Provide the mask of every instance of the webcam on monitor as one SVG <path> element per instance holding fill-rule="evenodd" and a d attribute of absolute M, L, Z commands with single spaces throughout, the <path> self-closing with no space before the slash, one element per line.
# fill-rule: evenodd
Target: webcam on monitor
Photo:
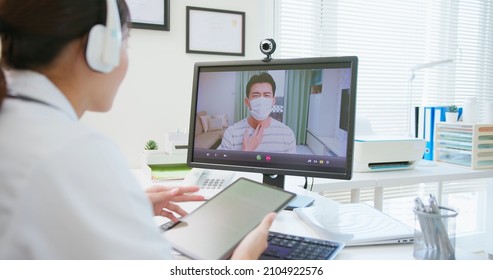
<path fill-rule="evenodd" d="M 263 60 L 264 62 L 268 62 L 272 59 L 271 55 L 275 52 L 276 48 L 276 42 L 272 39 L 265 39 L 260 42 L 260 51 L 266 56 Z"/>

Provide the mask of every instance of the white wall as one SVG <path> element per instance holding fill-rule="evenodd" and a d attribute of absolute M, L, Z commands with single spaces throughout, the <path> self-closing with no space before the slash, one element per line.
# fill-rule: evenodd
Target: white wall
<path fill-rule="evenodd" d="M 170 31 L 159 31 L 136 29 L 131 30 L 129 48 L 130 66 L 126 77 L 121 86 L 111 111 L 107 113 L 86 113 L 81 121 L 96 128 L 116 142 L 132 168 L 138 168 L 140 164 L 140 157 L 146 140 L 153 139 L 164 144 L 164 133 L 169 131 L 188 130 L 189 124 L 192 76 L 194 63 L 201 61 L 251 59 L 259 59 L 263 57 L 259 50 L 259 41 L 265 38 L 270 38 L 274 35 L 264 27 L 265 20 L 271 22 L 272 18 L 265 18 L 267 13 L 263 8 L 267 1 L 258 0 L 254 1 L 232 0 L 171 0 L 170 6 Z M 185 53 L 186 43 L 186 6 L 193 6 L 245 12 L 246 16 L 245 47 L 245 57 L 190 54 Z"/>
<path fill-rule="evenodd" d="M 206 111 L 209 116 L 225 114 L 229 124 L 233 124 L 235 122 L 234 118 L 235 106 L 225 106 L 225 104 L 235 104 L 235 98 L 237 89 L 236 86 L 236 72 L 202 72 L 200 76 L 200 84 L 198 90 L 201 94 L 197 101 L 197 112 Z"/>

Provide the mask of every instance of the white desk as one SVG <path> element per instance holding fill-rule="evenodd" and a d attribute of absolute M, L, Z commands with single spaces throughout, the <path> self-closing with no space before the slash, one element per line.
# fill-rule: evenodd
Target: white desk
<path fill-rule="evenodd" d="M 476 170 L 472 170 L 466 167 L 438 162 L 423 161 L 417 165 L 414 169 L 378 172 L 360 173 L 354 173 L 352 179 L 348 181 L 328 179 L 316 178 L 313 187 L 313 191 L 319 192 L 336 188 L 348 188 L 358 190 L 364 188 L 378 188 L 434 182 L 441 184 L 446 181 L 452 181 L 476 179 L 487 178 L 493 178 L 493 169 Z M 381 210 L 382 197 L 376 197 L 375 208 Z M 356 197 L 352 202 L 358 202 Z M 357 195 L 357 191 L 353 194 Z"/>
<path fill-rule="evenodd" d="M 486 211 L 485 216 L 486 225 L 484 237 L 485 251 L 493 258 L 493 225 L 493 169 L 473 170 L 467 167 L 438 162 L 423 161 L 417 165 L 414 169 L 407 170 L 365 173 L 354 173 L 352 179 L 348 181 L 328 179 L 316 178 L 312 190 L 318 192 L 337 189 L 351 189 L 351 202 L 359 202 L 359 195 L 360 189 L 367 188 L 373 188 L 375 193 L 375 199 L 374 204 L 375 208 L 382 210 L 383 204 L 383 188 L 386 187 L 412 185 L 414 184 L 436 182 L 438 185 L 439 193 L 437 199 L 441 202 L 441 190 L 444 181 L 454 181 L 478 179 L 488 178 L 488 187 L 486 191 Z M 302 179 L 299 178 L 295 181 L 297 185 L 303 185 Z"/>
<path fill-rule="evenodd" d="M 412 244 L 401 244 L 397 245 L 389 245 L 346 247 L 336 259 L 357 259 L 361 260 L 370 259 L 378 259 L 382 260 L 389 259 L 413 259 L 413 248 Z M 402 174 L 404 178 L 410 178 L 409 180 L 415 182 L 422 182 L 407 173 L 416 173 L 417 169 L 408 171 L 390 172 L 387 173 L 395 173 L 400 175 L 387 175 L 380 173 L 376 175 L 374 173 L 359 173 L 354 179 L 349 181 L 317 179 L 314 187 L 318 192 L 321 189 L 331 187 L 348 187 L 357 189 L 367 187 L 378 187 L 380 182 L 387 182 L 383 179 L 387 176 L 389 182 L 397 182 L 397 177 Z M 317 237 L 316 233 L 312 230 L 291 211 L 281 211 L 274 222 L 271 229 L 275 231 L 298 235 L 302 236 Z M 286 189 L 295 193 L 310 196 L 315 198 L 314 207 L 323 203 L 338 203 L 316 193 L 305 190 L 299 187 L 304 184 L 304 179 L 299 177 L 294 177 L 288 176 Z M 457 248 L 457 259 L 483 259 L 487 258 L 485 254 L 473 254 L 465 252 Z M 432 178 L 439 178 L 443 179 L 451 178 L 444 175 L 439 175 L 437 171 L 426 171 L 424 172 L 426 180 L 433 182 Z M 246 177 L 256 180 L 261 180 L 261 174 L 243 173 L 237 172 L 236 177 Z M 200 204 L 196 203 L 185 203 L 183 206 L 185 210 L 192 211 Z M 163 218 L 157 218 L 156 223 L 163 223 L 167 220 Z M 175 185 L 180 183 L 175 181 L 169 184 Z M 473 178 L 485 178 L 483 177 L 470 177 Z M 483 176 L 483 172 L 477 172 Z M 149 185 L 148 181 L 143 183 Z M 323 187 L 319 186 L 321 181 Z M 489 171 L 493 174 L 493 169 Z"/>
<path fill-rule="evenodd" d="M 413 244 L 398 244 L 394 245 L 383 245 L 361 246 L 348 246 L 343 249 L 336 259 L 341 260 L 414 260 L 413 253 Z M 293 211 L 282 211 L 279 214 L 271 228 L 274 231 L 284 232 L 285 233 L 319 238 L 315 232 L 300 219 L 297 216 Z M 286 187 L 288 191 L 294 192 L 298 194 L 310 196 L 315 198 L 314 207 L 317 207 L 317 204 L 337 203 L 327 198 L 312 192 L 307 191 L 294 185 L 290 185 Z M 456 248 L 456 259 L 487 259 L 487 255 L 483 253 L 476 254 L 465 251 L 460 248 Z"/>

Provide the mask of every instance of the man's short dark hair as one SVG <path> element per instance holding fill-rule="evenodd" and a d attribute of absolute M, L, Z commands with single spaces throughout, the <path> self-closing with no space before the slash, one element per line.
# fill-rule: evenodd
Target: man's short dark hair
<path fill-rule="evenodd" d="M 271 75 L 266 72 L 262 72 L 262 73 L 252 76 L 246 86 L 246 95 L 247 99 L 249 97 L 249 93 L 252 86 L 253 85 L 259 83 L 268 83 L 272 86 L 273 96 L 275 96 L 276 86 L 276 84 L 274 80 Z"/>

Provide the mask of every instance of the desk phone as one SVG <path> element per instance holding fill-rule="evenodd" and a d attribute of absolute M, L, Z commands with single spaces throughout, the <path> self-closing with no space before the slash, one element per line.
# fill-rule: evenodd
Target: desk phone
<path fill-rule="evenodd" d="M 235 173 L 230 171 L 201 169 L 199 168 L 194 168 L 185 176 L 183 183 L 184 186 L 199 186 L 200 190 L 195 194 L 204 196 L 206 200 L 211 198 L 221 191 L 231 183 L 234 177 Z"/>

